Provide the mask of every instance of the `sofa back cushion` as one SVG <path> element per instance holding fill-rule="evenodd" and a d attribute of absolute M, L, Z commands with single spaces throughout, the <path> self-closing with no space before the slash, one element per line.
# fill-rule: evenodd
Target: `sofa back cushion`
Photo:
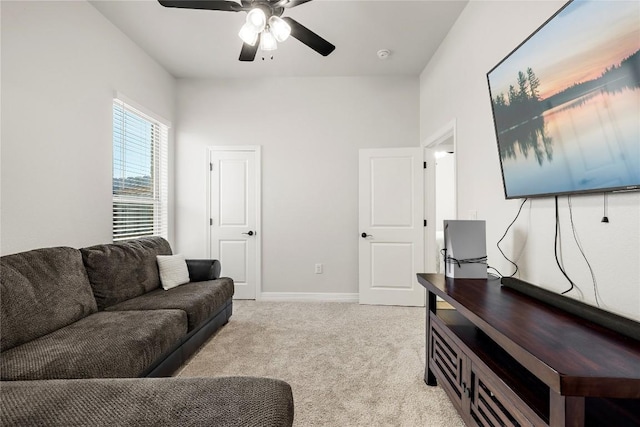
<path fill-rule="evenodd" d="M 172 255 L 169 243 L 161 237 L 150 237 L 109 244 L 98 245 L 81 249 L 82 257 L 97 304 L 99 310 L 152 291 L 160 286 L 159 273 L 156 259 L 157 255 Z"/>
<path fill-rule="evenodd" d="M 58 247 L 34 250 L 0 257 L 0 320 L 1 328 L 0 351 L 7 350 L 45 335 L 96 312 L 97 308 L 79 250 L 65 247 Z"/>

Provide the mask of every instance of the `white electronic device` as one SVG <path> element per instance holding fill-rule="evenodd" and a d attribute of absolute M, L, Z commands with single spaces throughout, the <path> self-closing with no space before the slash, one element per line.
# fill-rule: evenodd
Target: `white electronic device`
<path fill-rule="evenodd" d="M 487 279 L 486 226 L 485 220 L 444 220 L 444 252 L 445 276 L 452 278 L 468 278 Z"/>

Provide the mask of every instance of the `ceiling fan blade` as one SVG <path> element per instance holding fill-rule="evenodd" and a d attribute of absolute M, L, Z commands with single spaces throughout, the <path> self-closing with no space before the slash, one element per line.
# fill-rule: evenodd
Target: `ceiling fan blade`
<path fill-rule="evenodd" d="M 258 35 L 258 39 L 254 45 L 254 47 L 246 43 L 243 43 L 239 58 L 240 61 L 244 61 L 249 62 L 254 61 L 260 42 L 260 35 Z"/>
<path fill-rule="evenodd" d="M 246 9 L 240 4 L 234 1 L 224 0 L 158 0 L 162 6 L 167 7 L 191 9 L 198 9 L 235 12 L 242 11 Z"/>
<path fill-rule="evenodd" d="M 312 0 L 283 0 L 282 8 L 283 7 L 288 8 L 292 8 L 297 6 L 308 2 Z"/>
<path fill-rule="evenodd" d="M 315 33 L 293 19 L 289 17 L 283 17 L 282 19 L 286 21 L 291 26 L 291 36 L 297 39 L 312 49 L 324 56 L 328 55 L 335 50 L 335 46 Z"/>

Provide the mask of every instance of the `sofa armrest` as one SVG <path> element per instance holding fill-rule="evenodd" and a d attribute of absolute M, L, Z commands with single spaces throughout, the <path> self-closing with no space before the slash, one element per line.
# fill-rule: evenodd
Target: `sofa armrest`
<path fill-rule="evenodd" d="M 192 282 L 196 282 L 219 279 L 220 275 L 221 267 L 219 260 L 207 259 L 188 259 L 186 260 L 190 281 Z"/>
<path fill-rule="evenodd" d="M 188 425 L 230 427 L 260 426 L 265 427 L 291 427 L 294 419 L 294 403 L 290 385 L 282 380 L 251 377 L 220 377 L 216 378 L 128 378 L 10 381 L 1 381 L 0 398 L 3 407 L 0 413 L 0 425 L 7 426 L 173 426 Z"/>

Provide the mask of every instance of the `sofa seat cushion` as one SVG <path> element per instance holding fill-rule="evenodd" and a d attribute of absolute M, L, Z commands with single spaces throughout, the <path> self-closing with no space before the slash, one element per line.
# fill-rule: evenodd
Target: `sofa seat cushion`
<path fill-rule="evenodd" d="M 138 377 L 157 359 L 176 346 L 187 333 L 187 321 L 185 313 L 180 310 L 159 310 L 154 311 L 100 312 L 96 313 L 70 325 L 37 339 L 3 352 L 0 361 L 0 371 L 2 380 L 29 380 L 67 378 L 93 378 Z"/>
<path fill-rule="evenodd" d="M 50 426 L 177 426 L 262 427 L 286 427 L 292 425 L 294 416 L 293 398 L 291 388 L 287 383 L 276 379 L 243 377 L 224 377 L 218 378 L 101 379 L 79 380 L 25 381 L 4 383 L 0 389 L 0 395 L 3 409 L 0 413 L 0 424 L 4 426 L 25 426 L 29 425 Z"/>
<path fill-rule="evenodd" d="M 0 351 L 4 351 L 43 336 L 68 325 L 97 311 L 96 303 L 84 268 L 80 251 L 66 247 L 39 249 L 0 257 L 0 323 L 2 331 L 0 342 Z"/>
<path fill-rule="evenodd" d="M 197 329 L 223 306 L 226 301 L 232 298 L 234 290 L 233 280 L 229 278 L 222 278 L 215 280 L 200 282 L 193 282 L 167 290 L 159 289 L 112 306 L 106 309 L 109 311 L 140 310 L 177 309 L 184 310 L 187 315 L 189 332 Z"/>
<path fill-rule="evenodd" d="M 104 244 L 80 249 L 82 257 L 97 304 L 99 310 L 103 310 L 107 307 L 156 289 L 160 286 L 159 274 L 156 256 L 161 255 L 172 255 L 169 243 L 161 237 L 149 237 L 109 244 Z"/>

